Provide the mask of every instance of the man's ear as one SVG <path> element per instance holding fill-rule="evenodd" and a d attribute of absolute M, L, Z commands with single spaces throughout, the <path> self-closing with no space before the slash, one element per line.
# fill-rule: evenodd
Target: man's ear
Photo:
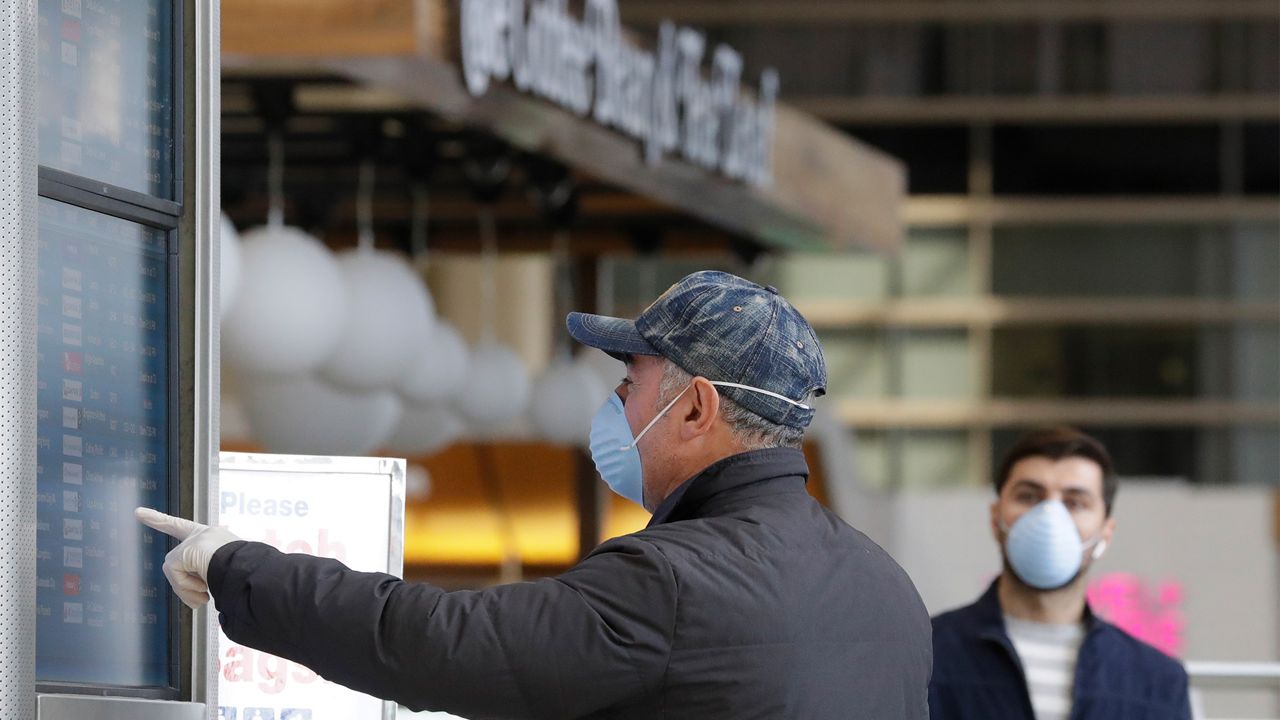
<path fill-rule="evenodd" d="M 1105 544 L 1104 547 L 1108 549 L 1112 546 L 1115 531 L 1116 523 L 1114 516 L 1110 516 L 1105 520 L 1101 531 L 1100 545 Z M 1106 552 L 1104 550 L 1100 552 Z"/>
<path fill-rule="evenodd" d="M 714 385 L 704 377 L 695 377 L 692 382 L 688 394 L 690 401 L 689 408 L 682 419 L 681 430 L 682 439 L 690 439 L 704 435 L 711 431 L 719 416 L 720 402 L 720 397 Z"/>
<path fill-rule="evenodd" d="M 1004 532 L 1000 525 L 1000 501 L 998 497 L 990 504 L 990 525 L 993 536 L 999 546 L 1002 542 Z"/>

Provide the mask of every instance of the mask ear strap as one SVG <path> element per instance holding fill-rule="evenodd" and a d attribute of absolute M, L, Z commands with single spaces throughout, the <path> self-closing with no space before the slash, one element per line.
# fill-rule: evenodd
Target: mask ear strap
<path fill-rule="evenodd" d="M 1099 560 L 1105 553 L 1108 545 L 1106 540 L 1099 540 L 1092 551 L 1091 554 L 1093 560 Z"/>
<path fill-rule="evenodd" d="M 747 385 L 724 381 L 708 381 L 715 386 L 719 386 L 732 387 L 758 393 L 778 399 L 805 410 L 813 410 L 810 406 L 777 393 L 763 389 Z"/>
<path fill-rule="evenodd" d="M 671 408 L 688 390 L 692 385 L 688 385 L 670 401 L 635 437 L 630 444 L 620 446 L 620 451 L 625 452 L 635 447 L 639 441 Z"/>

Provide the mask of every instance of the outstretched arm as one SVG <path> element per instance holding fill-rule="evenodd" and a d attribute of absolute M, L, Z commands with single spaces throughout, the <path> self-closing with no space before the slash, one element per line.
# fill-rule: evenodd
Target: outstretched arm
<path fill-rule="evenodd" d="M 174 589 L 190 607 L 199 607 L 211 592 L 224 630 L 231 640 L 304 664 L 331 681 L 417 709 L 445 710 L 476 718 L 571 718 L 594 712 L 657 689 L 670 651 L 674 621 L 676 581 L 667 559 L 648 542 L 629 537 L 604 544 L 585 561 L 558 578 L 501 586 L 481 591 L 449 592 L 428 584 L 407 582 L 386 574 L 354 572 L 338 561 L 299 554 L 284 554 L 265 544 L 243 541 L 228 532 L 140 508 L 138 519 L 183 541 L 166 558 L 165 573 Z"/>

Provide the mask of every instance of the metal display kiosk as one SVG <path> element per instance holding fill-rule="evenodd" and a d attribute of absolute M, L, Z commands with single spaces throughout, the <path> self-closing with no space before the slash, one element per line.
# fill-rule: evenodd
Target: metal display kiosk
<path fill-rule="evenodd" d="M 0 0 L 0 188 L 0 444 L 0 614 L 0 716 L 8 718 L 205 718 L 207 646 L 201 626 L 169 591 L 160 569 L 169 545 L 135 523 L 131 508 L 144 504 L 207 523 L 217 440 L 218 94 L 218 2 L 151 0 L 124 3 L 93 0 Z"/>

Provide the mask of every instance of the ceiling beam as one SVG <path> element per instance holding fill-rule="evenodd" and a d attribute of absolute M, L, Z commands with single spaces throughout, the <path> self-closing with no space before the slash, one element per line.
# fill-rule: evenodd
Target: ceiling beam
<path fill-rule="evenodd" d="M 1203 400 L 1155 399 L 1080 398 L 1057 400 L 1027 399 L 996 399 L 985 401 L 921 400 L 881 400 L 839 399 L 834 402 L 836 415 L 849 427 L 857 429 L 925 428 L 942 429 L 962 429 L 1004 427 L 1029 427 L 1063 424 L 1109 427 L 1139 426 L 1150 427 L 1195 427 L 1274 426 L 1280 424 L 1280 407 L 1267 403 Z"/>
<path fill-rule="evenodd" d="M 945 227 L 976 223 L 990 223 L 1032 225 L 1083 224 L 1192 223 L 1275 222 L 1280 219 L 1280 209 L 1273 198 L 1223 197 L 1213 195 L 1137 197 L 1112 196 L 1102 197 L 1003 197 L 996 199 L 977 199 L 962 195 L 919 195 L 908 199 L 902 217 L 909 227 Z"/>

